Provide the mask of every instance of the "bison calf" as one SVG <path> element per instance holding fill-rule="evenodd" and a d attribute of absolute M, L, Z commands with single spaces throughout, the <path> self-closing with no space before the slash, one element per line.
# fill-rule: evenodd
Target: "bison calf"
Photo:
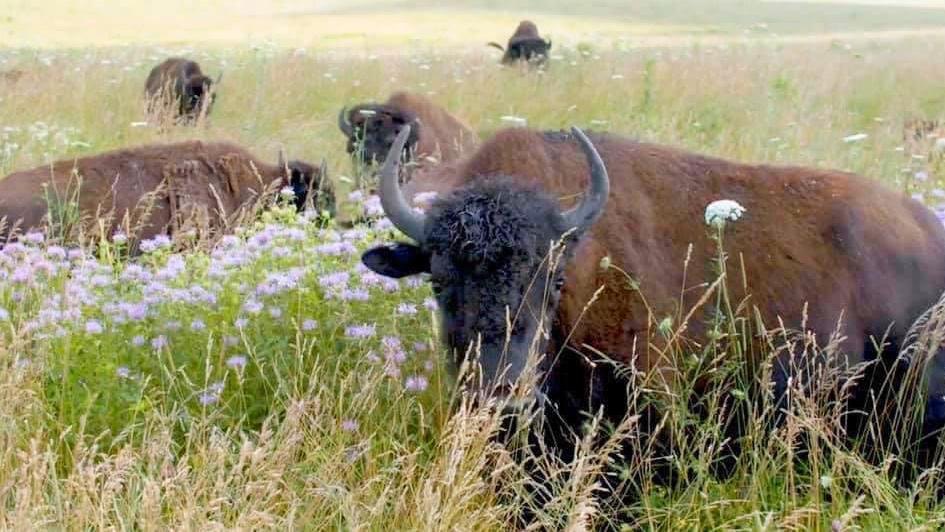
<path fill-rule="evenodd" d="M 524 20 L 519 25 L 514 33 L 510 38 L 506 47 L 494 42 L 487 43 L 503 52 L 502 64 L 509 65 L 522 61 L 530 64 L 543 65 L 546 61 L 552 44 L 550 40 L 541 38 L 536 25 L 532 21 Z"/>
<path fill-rule="evenodd" d="M 209 114 L 216 96 L 213 80 L 204 75 L 198 63 L 184 58 L 169 58 L 152 69 L 145 83 L 146 111 L 150 118 L 168 118 L 185 123 L 194 123 Z"/>
<path fill-rule="evenodd" d="M 347 152 L 358 158 L 360 163 L 370 163 L 385 159 L 398 133 L 410 124 L 410 134 L 403 148 L 404 156 L 422 163 L 425 159 L 432 158 L 441 163 L 455 160 L 478 145 L 478 137 L 468 126 L 447 111 L 424 96 L 405 92 L 396 92 L 383 104 L 372 103 L 358 105 L 350 109 L 343 108 L 339 114 L 338 125 L 347 138 Z"/>
<path fill-rule="evenodd" d="M 49 224 L 53 227 L 75 223 L 89 218 L 102 219 L 109 234 L 119 227 L 135 230 L 135 236 L 143 240 L 159 234 L 172 233 L 188 225 L 218 229 L 236 212 L 271 187 L 290 186 L 293 190 L 297 208 L 302 208 L 309 196 L 315 205 L 333 214 L 335 201 L 332 186 L 324 170 L 300 161 L 272 164 L 261 161 L 241 147 L 230 143 L 189 141 L 172 144 L 158 144 L 118 150 L 74 160 L 66 160 L 11 174 L 0 182 L 0 216 L 5 224 L 0 235 L 9 238 L 16 233 Z"/>
<path fill-rule="evenodd" d="M 568 459 L 587 412 L 601 412 L 615 424 L 630 412 L 630 372 L 615 368 L 612 361 L 634 368 L 652 390 L 672 389 L 680 367 L 674 357 L 698 357 L 707 342 L 714 307 L 700 303 L 716 274 L 710 266 L 720 252 L 703 219 L 706 206 L 720 199 L 735 200 L 748 211 L 724 232 L 730 300 L 747 304 L 753 322 L 812 333 L 823 343 L 840 327 L 839 348 L 828 361 L 808 357 L 806 349 L 777 351 L 772 376 L 775 404 L 783 408 L 793 383 L 808 382 L 802 369 L 814 362 L 849 372 L 865 362 L 872 377 L 851 382 L 847 424 L 855 435 L 860 412 L 893 412 L 908 421 L 913 411 L 899 412 L 900 397 L 926 397 L 927 407 L 919 409 L 920 457 L 932 457 L 938 433 L 945 423 L 945 348 L 911 360 L 921 378 L 910 381 L 895 377 L 911 361 L 898 355 L 909 340 L 908 328 L 936 303 L 945 289 L 945 231 L 931 210 L 874 180 L 842 172 L 808 168 L 740 164 L 606 134 L 552 133 L 514 129 L 501 131 L 453 169 L 453 190 L 435 201 L 426 214 L 417 214 L 408 203 L 397 180 L 397 158 L 392 153 L 381 170 L 380 197 L 387 216 L 413 242 L 377 247 L 363 254 L 364 265 L 387 277 L 428 274 L 441 313 L 442 337 L 457 365 L 472 346 L 478 356 L 482 393 L 503 397 L 511 394 L 530 358 L 542 353 L 539 384 L 526 391 L 548 410 L 549 443 Z M 692 310 L 682 347 L 655 330 L 654 322 Z M 735 367 L 758 368 L 769 351 L 759 337 L 744 339 L 759 342 Z M 552 260 L 554 241 L 565 244 L 559 260 Z M 409 131 L 401 132 L 393 151 L 404 145 Z M 708 380 L 700 380 L 695 394 L 707 393 Z M 643 415 L 643 427 L 660 415 Z"/>

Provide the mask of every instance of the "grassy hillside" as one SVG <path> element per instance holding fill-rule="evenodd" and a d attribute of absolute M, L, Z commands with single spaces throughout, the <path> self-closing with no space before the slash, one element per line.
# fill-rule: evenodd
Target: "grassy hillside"
<path fill-rule="evenodd" d="M 528 508 L 549 529 L 580 530 L 608 523 L 658 530 L 938 530 L 945 524 L 945 506 L 932 496 L 942 477 L 933 471 L 913 487 L 901 488 L 891 474 L 897 459 L 895 448 L 874 464 L 848 448 L 829 404 L 820 396 L 800 394 L 795 415 L 773 434 L 761 422 L 771 411 L 756 411 L 744 452 L 732 477 L 720 480 L 707 470 L 721 442 L 716 393 L 706 396 L 707 417 L 694 416 L 685 400 L 686 384 L 667 400 L 667 425 L 688 434 L 674 457 L 687 474 L 675 488 L 656 485 L 645 474 L 635 496 L 619 502 L 599 500 L 595 477 L 610 455 L 591 449 L 572 467 L 536 458 L 549 475 L 550 502 L 538 505 L 520 459 L 492 441 L 499 419 L 488 407 L 467 405 L 444 365 L 426 283 L 380 279 L 359 266 L 359 251 L 399 236 L 383 222 L 346 228 L 317 216 L 278 206 L 209 251 L 187 251 L 156 240 L 141 259 L 131 262 L 121 237 L 98 235 L 85 247 L 33 237 L 0 253 L 0 526 L 11 529 L 494 530 L 508 527 Z M 547 73 L 501 69 L 489 52 L 462 54 L 436 44 L 499 39 L 538 4 L 482 2 L 438 9 L 373 2 L 274 2 L 264 10 L 251 3 L 182 3 L 36 2 L 0 0 L 0 43 L 18 46 L 0 50 L 0 70 L 21 69 L 22 79 L 0 82 L 0 173 L 123 146 L 185 138 L 234 139 L 273 161 L 282 145 L 292 158 L 327 161 L 348 221 L 377 209 L 368 191 L 352 191 L 353 172 L 334 120 L 341 105 L 384 98 L 398 88 L 426 93 L 487 137 L 511 114 L 540 129 L 583 126 L 744 161 L 808 165 L 852 170 L 914 195 L 936 210 L 945 202 L 945 171 L 932 140 L 905 143 L 902 123 L 913 117 L 945 119 L 945 38 L 933 34 L 945 18 L 943 9 L 743 2 L 701 3 L 603 2 L 574 15 L 564 3 L 545 3 L 538 21 L 562 41 Z M 192 55 L 213 76 L 226 72 L 209 127 L 162 132 L 141 125 L 143 80 L 152 65 L 170 53 Z M 782 41 L 769 34 L 823 31 L 852 35 L 875 30 L 904 32 L 853 40 L 815 34 Z M 942 343 L 940 320 L 922 330 L 926 348 Z M 657 451 L 644 449 L 627 473 L 646 471 Z M 738 308 L 725 319 L 737 340 L 747 314 Z M 586 37 L 601 27 L 615 34 L 632 28 L 632 40 Z M 666 316 L 653 325 L 671 335 L 683 316 Z M 742 42 L 743 29 L 759 22 L 769 26 L 752 30 L 761 42 Z M 689 371 L 693 353 L 680 353 L 680 370 Z M 705 40 L 698 46 L 682 45 L 691 34 Z M 910 37 L 904 34 L 924 27 L 931 33 Z M 633 419 L 619 429 L 634 436 Z"/>

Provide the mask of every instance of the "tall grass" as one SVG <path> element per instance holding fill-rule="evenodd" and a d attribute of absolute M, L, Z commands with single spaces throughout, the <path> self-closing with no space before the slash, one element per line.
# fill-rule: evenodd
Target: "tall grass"
<path fill-rule="evenodd" d="M 670 460 L 682 477 L 672 486 L 657 484 L 647 472 L 666 460 L 665 449 L 644 442 L 634 417 L 615 427 L 591 416 L 575 462 L 561 465 L 550 452 L 521 457 L 496 442 L 503 423 L 496 404 L 475 404 L 458 391 L 442 360 L 425 284 L 381 279 L 357 266 L 360 249 L 396 236 L 384 222 L 347 230 L 283 206 L 265 213 L 210 251 L 177 252 L 157 239 L 135 263 L 123 258 L 124 239 L 111 237 L 83 249 L 66 249 L 32 236 L 0 253 L 0 518 L 4 528 L 369 529 L 493 530 L 513 526 L 527 513 L 551 530 L 627 524 L 652 529 L 938 529 L 945 520 L 945 509 L 933 496 L 939 473 L 928 473 L 912 488 L 900 488 L 891 474 L 898 458 L 891 451 L 873 463 L 848 446 L 825 386 L 843 381 L 833 368 L 812 368 L 815 381 L 798 383 L 784 427 L 770 431 L 771 402 L 751 406 L 739 460 L 728 480 L 711 472 L 727 445 L 723 414 L 765 380 L 769 364 L 745 371 L 751 312 L 726 296 L 724 254 L 710 266 L 723 281 L 708 288 L 704 304 L 716 306 L 719 344 L 697 365 L 684 342 L 674 342 L 681 378 L 671 386 L 633 373 L 632 402 L 662 404 L 660 424 L 679 442 Z M 174 50 L 127 49 L 0 53 L 4 65 L 27 73 L 0 93 L 0 169 L 4 172 L 126 145 L 191 137 L 235 140 L 274 160 L 281 145 L 292 159 L 327 160 L 334 179 L 354 176 L 334 121 L 340 106 L 408 89 L 426 93 L 488 136 L 511 114 L 543 129 L 582 125 L 746 161 L 818 165 L 853 170 L 922 196 L 932 207 L 945 199 L 942 169 L 927 157 L 932 145 L 903 150 L 902 121 L 913 116 L 938 118 L 945 58 L 934 51 L 941 41 L 909 41 L 888 45 L 696 48 L 634 51 L 604 49 L 558 50 L 547 73 L 499 69 L 492 57 L 440 55 L 422 50 L 400 57 L 345 54 L 314 56 L 261 49 L 214 55 L 190 51 L 211 76 L 227 71 L 207 127 L 160 130 L 143 126 L 143 81 L 152 65 Z M 837 341 L 777 332 L 758 359 L 768 362 L 783 349 L 836 357 Z M 941 341 L 940 308 L 916 328 L 923 354 Z M 602 498 L 601 475 L 616 464 L 631 498 Z M 688 308 L 670 321 L 654 320 L 653 330 L 671 339 L 685 326 Z M 718 384 L 691 404 L 696 379 L 708 370 Z M 361 216 L 362 200 L 356 194 L 346 200 L 343 218 Z M 617 460 L 618 441 L 636 448 L 632 462 Z M 528 473 L 534 463 L 547 480 L 539 487 Z"/>

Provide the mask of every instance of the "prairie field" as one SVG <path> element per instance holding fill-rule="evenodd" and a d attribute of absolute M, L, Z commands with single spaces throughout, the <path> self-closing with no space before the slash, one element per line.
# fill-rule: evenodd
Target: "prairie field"
<path fill-rule="evenodd" d="M 442 1 L 209 1 L 0 0 L 0 72 L 22 71 L 18 79 L 0 77 L 0 174 L 122 147 L 192 138 L 235 141 L 273 162 L 281 148 L 292 158 L 327 164 L 341 208 L 335 221 L 309 210 L 300 214 L 282 199 L 209 249 L 161 239 L 142 243 L 143 254 L 129 258 L 130 235 L 87 233 L 77 242 L 33 233 L 0 250 L 0 528 L 15 530 L 492 530 L 515 529 L 528 514 L 535 530 L 941 530 L 945 525 L 942 470 L 934 467 L 905 485 L 897 479 L 898 449 L 869 460 L 839 431 L 838 413 L 823 395 L 799 393 L 784 426 L 768 431 L 769 404 L 754 412 L 733 474 L 719 478 L 709 468 L 723 442 L 716 396 L 703 397 L 701 416 L 688 407 L 695 376 L 669 393 L 640 386 L 634 397 L 665 393 L 665 426 L 690 435 L 673 453 L 681 479 L 667 486 L 648 475 L 650 448 L 622 466 L 634 497 L 604 498 L 598 474 L 618 460 L 615 438 L 634 439 L 634 419 L 607 428 L 591 412 L 576 461 L 566 465 L 544 455 L 522 457 L 495 440 L 503 421 L 494 404 L 471 404 L 442 356 L 432 292 L 423 279 L 394 280 L 375 275 L 359 263 L 361 251 L 399 236 L 380 216 L 369 182 L 362 191 L 335 120 L 342 106 L 385 99 L 395 89 L 424 93 L 472 126 L 484 139 L 513 122 L 555 131 L 576 125 L 744 162 L 803 165 L 857 172 L 915 196 L 945 218 L 945 170 L 935 136 L 917 141 L 903 131 L 908 120 L 945 120 L 945 2 L 683 0 L 626 2 Z M 145 123 L 142 91 L 149 69 L 171 54 L 194 58 L 212 78 L 223 72 L 213 112 L 205 125 L 160 130 Z M 522 18 L 531 18 L 555 43 L 547 70 L 505 68 L 485 41 L 504 41 Z M 721 322 L 735 369 L 751 312 L 735 303 Z M 935 349 L 945 337 L 945 304 L 916 326 L 918 355 Z M 659 334 L 681 333 L 687 309 L 677 316 L 653 316 Z M 795 348 L 831 355 L 835 339 L 806 339 Z M 531 460 L 544 472 L 543 499 L 522 464 Z M 709 230 L 696 218 L 692 231 Z M 677 353 L 682 361 L 701 353 Z"/>

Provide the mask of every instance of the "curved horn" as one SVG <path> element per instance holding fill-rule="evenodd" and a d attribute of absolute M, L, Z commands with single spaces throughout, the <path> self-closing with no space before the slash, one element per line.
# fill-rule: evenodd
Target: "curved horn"
<path fill-rule="evenodd" d="M 352 126 L 348 121 L 346 116 L 347 112 L 347 108 L 345 105 L 341 110 L 338 116 L 338 126 L 341 131 L 348 137 L 352 137 L 354 133 Z"/>
<path fill-rule="evenodd" d="M 579 143 L 586 156 L 590 170 L 590 185 L 582 202 L 562 215 L 569 227 L 577 228 L 578 232 L 582 232 L 591 226 L 603 213 L 609 194 L 609 177 L 605 166 L 597 150 L 581 129 L 577 127 L 572 127 L 571 131 Z"/>
<path fill-rule="evenodd" d="M 488 41 L 487 46 L 493 47 L 499 50 L 504 53 L 505 51 L 505 47 L 500 44 L 496 42 L 489 42 Z"/>
<path fill-rule="evenodd" d="M 399 184 L 399 161 L 411 129 L 407 124 L 398 135 L 391 148 L 380 171 L 380 189 L 379 193 L 382 207 L 385 213 L 394 225 L 405 234 L 412 239 L 419 242 L 422 240 L 425 221 L 424 215 L 418 214 L 413 210 L 401 191 Z"/>

